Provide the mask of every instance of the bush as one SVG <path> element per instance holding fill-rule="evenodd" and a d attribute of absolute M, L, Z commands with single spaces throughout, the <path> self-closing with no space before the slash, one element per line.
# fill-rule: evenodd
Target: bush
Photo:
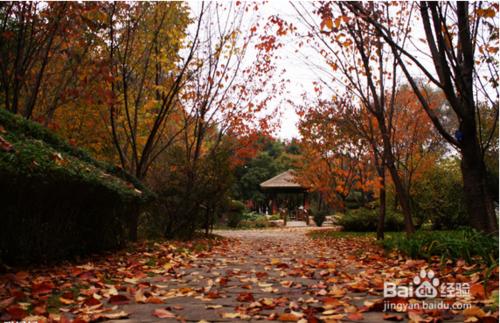
<path fill-rule="evenodd" d="M 241 221 L 240 226 L 242 228 L 249 228 L 247 229 L 254 228 L 266 228 L 271 226 L 271 224 L 269 221 L 266 216 L 260 215 L 251 220 L 245 220 Z"/>
<path fill-rule="evenodd" d="M 280 215 L 276 214 L 274 214 L 270 216 L 269 219 L 270 221 L 274 221 L 281 220 L 281 219 Z"/>
<path fill-rule="evenodd" d="M 344 228 L 344 231 L 367 232 L 371 232 L 376 231 L 378 222 L 379 213 L 378 209 L 359 208 L 354 210 L 350 210 L 338 219 L 338 224 Z M 399 213 L 387 209 L 385 223 L 385 231 L 400 231 L 404 226 L 403 216 Z"/>
<path fill-rule="evenodd" d="M 236 228 L 244 218 L 245 205 L 241 202 L 236 200 L 231 200 L 231 201 L 228 206 L 228 210 L 226 214 L 227 220 L 227 225 L 232 228 Z"/>
<path fill-rule="evenodd" d="M 452 230 L 460 227 L 467 223 L 467 213 L 464 198 L 462 181 L 460 168 L 458 160 L 444 160 L 425 171 L 423 177 L 413 184 L 411 193 L 412 199 L 412 211 L 414 220 L 417 225 L 422 224 L 427 224 L 431 226 L 433 230 Z"/>
<path fill-rule="evenodd" d="M 325 220 L 328 213 L 327 211 L 323 210 L 319 211 L 315 210 L 314 212 L 313 210 L 313 219 L 315 223 L 318 227 L 321 227 Z"/>
<path fill-rule="evenodd" d="M 243 213 L 243 219 L 249 221 L 253 221 L 257 219 L 257 218 L 261 216 L 262 215 L 256 212 L 252 211 L 251 212 L 247 212 Z"/>
<path fill-rule="evenodd" d="M 473 257 L 478 257 L 483 262 L 489 265 L 498 265 L 498 251 L 499 245 L 497 236 L 489 236 L 485 234 L 469 228 L 465 228 L 457 231 L 418 231 L 409 238 L 403 233 L 396 233 L 388 234 L 386 238 L 383 242 L 384 247 L 388 250 L 398 250 L 412 258 L 419 258 L 428 259 L 432 256 L 436 256 L 453 259 L 463 259 L 472 264 L 478 260 Z"/>
<path fill-rule="evenodd" d="M 35 261 L 58 259 L 122 246 L 128 238 L 128 226 L 136 219 L 140 206 L 154 197 L 137 180 L 120 170 L 92 159 L 83 151 L 73 148 L 41 126 L 0 109 L 0 135 L 12 146 L 12 150 L 0 149 L 0 202 L 2 206 L 0 234 L 0 260 L 9 263 L 25 263 Z"/>

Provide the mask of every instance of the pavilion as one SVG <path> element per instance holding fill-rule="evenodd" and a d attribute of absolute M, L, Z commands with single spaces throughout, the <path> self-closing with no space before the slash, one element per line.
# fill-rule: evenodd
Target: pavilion
<path fill-rule="evenodd" d="M 297 181 L 293 170 L 291 169 L 279 174 L 272 178 L 265 181 L 260 184 L 260 188 L 266 195 L 268 199 L 268 207 L 270 203 L 271 214 L 276 214 L 279 212 L 286 224 L 287 218 L 304 221 L 309 224 L 308 210 L 309 206 L 308 195 L 308 188 Z M 301 209 L 298 205 L 302 207 Z"/>

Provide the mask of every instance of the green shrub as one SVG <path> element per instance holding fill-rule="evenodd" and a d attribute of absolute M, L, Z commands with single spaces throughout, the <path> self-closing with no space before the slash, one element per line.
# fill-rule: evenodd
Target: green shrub
<path fill-rule="evenodd" d="M 424 224 L 431 227 L 434 230 L 452 230 L 457 229 L 467 223 L 467 214 L 463 191 L 462 178 L 459 162 L 458 160 L 451 159 L 442 161 L 425 171 L 421 179 L 417 181 L 412 185 L 411 198 L 412 213 L 415 225 Z"/>
<path fill-rule="evenodd" d="M 427 259 L 433 256 L 455 259 L 463 259 L 470 263 L 475 262 L 474 257 L 478 257 L 485 263 L 489 265 L 498 264 L 498 251 L 499 245 L 497 236 L 490 236 L 469 228 L 465 228 L 457 231 L 418 231 L 409 238 L 403 233 L 389 233 L 383 243 L 384 247 L 388 250 L 398 250 L 412 258 L 420 258 Z"/>
<path fill-rule="evenodd" d="M 367 232 L 376 231 L 378 222 L 379 213 L 378 209 L 358 208 L 359 209 L 350 210 L 338 219 L 338 224 L 344 228 L 344 231 Z M 404 226 L 403 216 L 399 213 L 388 210 L 387 209 L 385 223 L 385 231 L 400 231 Z"/>
<path fill-rule="evenodd" d="M 255 218 L 251 220 L 245 220 L 241 221 L 240 226 L 241 228 L 245 228 L 249 229 L 254 228 L 266 228 L 271 226 L 271 224 L 267 218 L 266 216 L 260 215 Z"/>
<path fill-rule="evenodd" d="M 61 258 L 118 247 L 123 245 L 127 239 L 128 226 L 135 220 L 140 206 L 154 197 L 139 182 L 123 171 L 92 159 L 84 152 L 70 146 L 40 125 L 27 121 L 4 110 L 0 110 L 1 136 L 12 145 L 13 150 L 0 149 L 0 206 L 2 204 L 0 234 L 0 260 L 9 263 L 23 263 Z"/>
<path fill-rule="evenodd" d="M 327 230 L 314 230 L 307 233 L 307 235 L 313 239 L 345 239 L 362 238 L 366 238 L 374 240 L 375 238 L 375 232 L 361 232 L 337 231 L 334 229 L 329 229 Z"/>
<path fill-rule="evenodd" d="M 231 200 L 228 206 L 228 211 L 226 212 L 227 224 L 229 227 L 234 228 L 238 227 L 240 223 L 244 218 L 245 205 L 241 202 L 236 200 Z"/>
<path fill-rule="evenodd" d="M 313 219 L 315 223 L 318 227 L 321 227 L 327 216 L 328 212 L 324 210 L 320 210 L 322 211 L 313 211 Z"/>
<path fill-rule="evenodd" d="M 280 220 L 281 219 L 280 215 L 276 214 L 274 214 L 270 216 L 269 220 L 272 221 Z"/>
<path fill-rule="evenodd" d="M 253 211 L 249 212 L 244 212 L 243 215 L 243 219 L 247 221 L 253 221 L 257 219 L 257 218 L 262 215 L 256 212 Z"/>
<path fill-rule="evenodd" d="M 259 216 L 254 222 L 255 227 L 258 228 L 265 228 L 270 226 L 270 224 L 267 218 L 268 217 L 263 216 Z"/>

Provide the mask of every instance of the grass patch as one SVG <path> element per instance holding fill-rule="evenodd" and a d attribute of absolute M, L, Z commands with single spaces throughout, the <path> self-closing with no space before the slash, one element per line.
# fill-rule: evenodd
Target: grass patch
<path fill-rule="evenodd" d="M 418 231 L 409 238 L 403 233 L 392 233 L 386 235 L 386 239 L 381 243 L 386 250 L 398 250 L 412 258 L 428 259 L 434 256 L 456 260 L 463 259 L 469 263 L 480 261 L 489 266 L 493 266 L 498 265 L 498 237 L 491 236 L 471 229 L 465 229 L 453 231 Z"/>
<path fill-rule="evenodd" d="M 494 267 L 498 265 L 498 250 L 499 248 L 498 237 L 488 235 L 468 228 L 466 229 L 447 231 L 418 231 L 409 238 L 407 238 L 405 232 L 386 232 L 384 240 L 379 243 L 388 251 L 396 250 L 414 259 L 428 259 L 437 256 L 443 259 L 441 260 L 450 259 L 455 260 L 462 259 L 469 263 L 480 262 L 485 264 L 490 267 Z M 375 239 L 376 236 L 374 232 L 353 232 L 326 230 L 317 230 L 308 233 L 308 236 L 314 239 L 364 238 Z"/>
<path fill-rule="evenodd" d="M 308 236 L 313 239 L 327 239 L 350 238 L 375 238 L 375 233 L 373 232 L 356 232 L 346 231 L 324 230 L 316 230 L 307 233 Z"/>

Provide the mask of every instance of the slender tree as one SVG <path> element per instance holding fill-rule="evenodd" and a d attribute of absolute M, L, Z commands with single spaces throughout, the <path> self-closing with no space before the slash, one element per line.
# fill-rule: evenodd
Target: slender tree
<path fill-rule="evenodd" d="M 354 93 L 365 111 L 374 117 L 381 139 L 384 164 L 388 171 L 394 184 L 405 221 L 405 231 L 410 235 L 414 230 L 408 193 L 398 171 L 391 141 L 392 118 L 394 111 L 394 98 L 396 94 L 398 61 L 388 53 L 380 37 L 370 25 L 352 15 L 342 3 L 324 3 L 316 9 L 316 13 L 320 18 L 320 23 L 308 12 L 308 8 L 295 6 L 296 10 L 304 24 L 309 28 L 310 34 L 316 41 L 316 48 L 329 64 L 334 72 L 330 74 L 333 80 L 344 86 L 346 92 Z M 394 37 L 403 41 L 407 38 L 407 33 L 399 29 L 393 29 L 397 33 Z M 398 25 L 407 23 L 407 19 L 400 19 L 393 22 Z M 335 19 L 334 12 L 338 15 Z"/>
<path fill-rule="evenodd" d="M 498 232 L 498 226 L 491 197 L 487 187 L 487 172 L 484 160 L 485 153 L 490 147 L 496 128 L 496 122 L 488 129 L 483 129 L 484 125 L 481 121 L 479 107 L 482 102 L 487 103 L 498 119 L 499 92 L 498 87 L 498 61 L 494 56 L 498 49 L 498 29 L 496 17 L 498 12 L 498 4 L 483 2 L 425 2 L 401 4 L 406 15 L 418 11 L 425 36 L 423 40 L 428 47 L 428 52 L 424 53 L 431 60 L 434 71 L 424 64 L 417 53 L 410 50 L 398 39 L 393 36 L 392 18 L 395 10 L 390 10 L 386 4 L 368 5 L 357 2 L 343 4 L 361 20 L 367 23 L 375 29 L 377 34 L 391 49 L 398 64 L 406 77 L 422 106 L 437 130 L 446 141 L 458 149 L 462 158 L 461 164 L 464 192 L 469 215 L 469 222 L 472 227 L 485 232 Z M 457 129 L 446 129 L 444 120 L 430 105 L 412 70 L 415 68 L 422 72 L 426 80 L 442 90 L 458 122 Z M 408 30 L 410 26 L 402 26 Z"/>

